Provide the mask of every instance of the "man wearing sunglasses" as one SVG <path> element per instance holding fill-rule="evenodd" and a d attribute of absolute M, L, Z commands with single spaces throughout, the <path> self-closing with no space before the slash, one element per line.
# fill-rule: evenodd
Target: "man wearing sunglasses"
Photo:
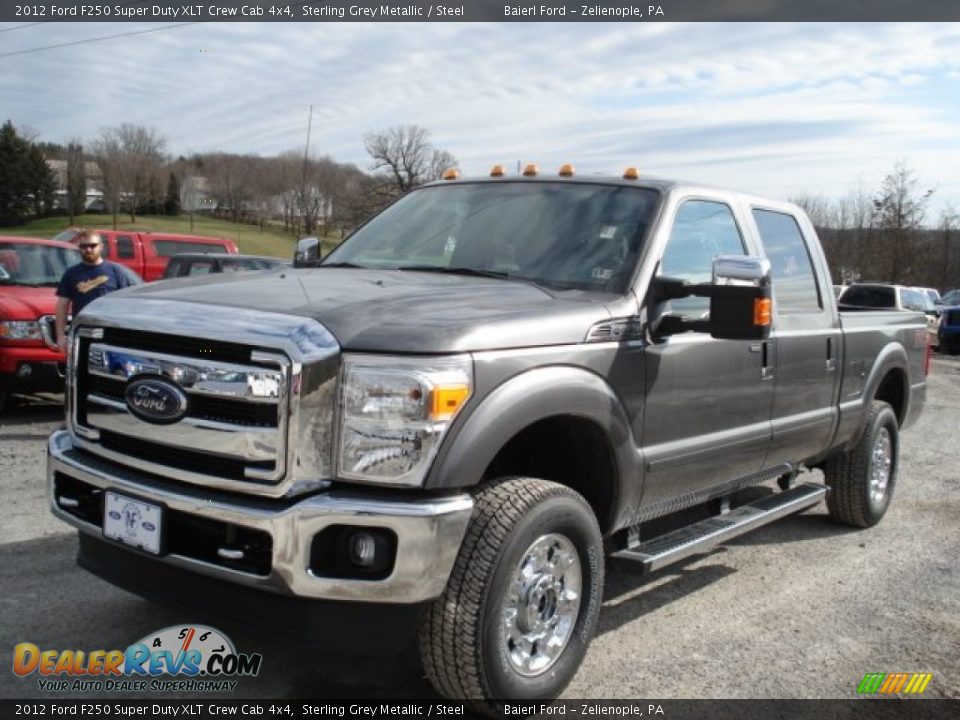
<path fill-rule="evenodd" d="M 76 240 L 81 253 L 82 262 L 68 268 L 63 275 L 57 288 L 56 323 L 57 343 L 61 350 L 66 350 L 66 322 L 68 310 L 72 308 L 72 315 L 76 315 L 87 305 L 94 300 L 116 290 L 130 286 L 131 282 L 119 266 L 102 258 L 102 242 L 99 234 L 83 230 L 77 236 Z"/>

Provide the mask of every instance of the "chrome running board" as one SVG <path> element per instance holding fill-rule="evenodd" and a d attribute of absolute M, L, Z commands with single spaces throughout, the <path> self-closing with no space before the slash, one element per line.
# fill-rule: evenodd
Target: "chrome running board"
<path fill-rule="evenodd" d="M 718 544 L 790 514 L 795 513 L 817 504 L 825 497 L 827 490 L 826 486 L 805 482 L 787 490 L 707 519 L 678 529 L 628 548 L 612 553 L 612 557 L 640 563 L 645 572 L 652 572 L 694 554 L 701 553 Z"/>

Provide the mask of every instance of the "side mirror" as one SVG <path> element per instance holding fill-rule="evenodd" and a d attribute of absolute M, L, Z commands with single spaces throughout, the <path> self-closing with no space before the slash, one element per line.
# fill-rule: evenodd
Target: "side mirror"
<path fill-rule="evenodd" d="M 710 316 L 710 335 L 719 339 L 764 340 L 770 335 L 772 316 L 771 281 L 771 264 L 766 258 L 743 256 L 718 256 L 713 262 L 713 279 Z"/>
<path fill-rule="evenodd" d="M 654 324 L 653 333 L 660 335 L 669 335 L 691 331 L 708 333 L 716 339 L 749 340 L 765 340 L 770 335 L 772 315 L 770 264 L 766 258 L 743 256 L 718 256 L 713 263 L 713 283 L 693 284 L 670 278 L 656 278 L 653 296 L 659 300 L 678 299 L 693 296 L 710 298 L 710 319 L 690 320 L 670 315 L 663 316 Z"/>
<path fill-rule="evenodd" d="M 320 258 L 320 240 L 315 237 L 305 237 L 298 241 L 294 257 L 293 264 L 295 268 L 311 267 L 315 267 L 319 264 Z"/>

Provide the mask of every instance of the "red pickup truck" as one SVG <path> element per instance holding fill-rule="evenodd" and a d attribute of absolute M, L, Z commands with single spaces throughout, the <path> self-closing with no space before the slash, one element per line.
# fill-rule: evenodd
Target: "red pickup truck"
<path fill-rule="evenodd" d="M 56 348 L 54 329 L 55 290 L 64 271 L 81 260 L 75 247 L 66 243 L 43 239 L 0 236 L 0 411 L 7 392 L 58 391 L 63 390 L 65 355 Z"/>
<path fill-rule="evenodd" d="M 147 282 L 162 279 L 170 258 L 174 255 L 182 253 L 238 254 L 238 249 L 232 239 L 158 232 L 143 232 L 123 230 L 93 230 L 100 235 L 104 243 L 103 257 L 132 269 Z M 78 230 L 71 229 L 59 234 L 53 239 L 64 240 L 74 244 Z"/>

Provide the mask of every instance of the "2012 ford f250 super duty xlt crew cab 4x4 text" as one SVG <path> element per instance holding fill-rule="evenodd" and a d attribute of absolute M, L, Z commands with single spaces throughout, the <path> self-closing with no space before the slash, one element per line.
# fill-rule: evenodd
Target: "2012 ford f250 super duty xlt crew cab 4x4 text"
<path fill-rule="evenodd" d="M 384 652 L 417 637 L 425 672 L 440 693 L 492 711 L 500 700 L 556 696 L 575 674 L 594 632 L 601 603 L 606 556 L 625 558 L 652 570 L 823 499 L 836 521 L 863 528 L 877 523 L 887 510 L 896 482 L 900 431 L 916 419 L 924 404 L 926 331 L 923 316 L 900 312 L 838 313 L 824 257 L 811 223 L 795 205 L 724 190 L 640 177 L 578 178 L 566 167 L 560 175 L 447 179 L 414 190 L 371 219 L 315 268 L 144 285 L 99 299 L 77 317 L 70 345 L 68 427 L 50 437 L 48 476 L 53 513 L 79 529 L 79 564 L 120 586 L 162 601 L 199 603 L 205 610 L 300 637 L 320 635 L 323 647 L 369 641 Z M 803 468 L 822 468 L 826 483 L 797 481 Z"/>

